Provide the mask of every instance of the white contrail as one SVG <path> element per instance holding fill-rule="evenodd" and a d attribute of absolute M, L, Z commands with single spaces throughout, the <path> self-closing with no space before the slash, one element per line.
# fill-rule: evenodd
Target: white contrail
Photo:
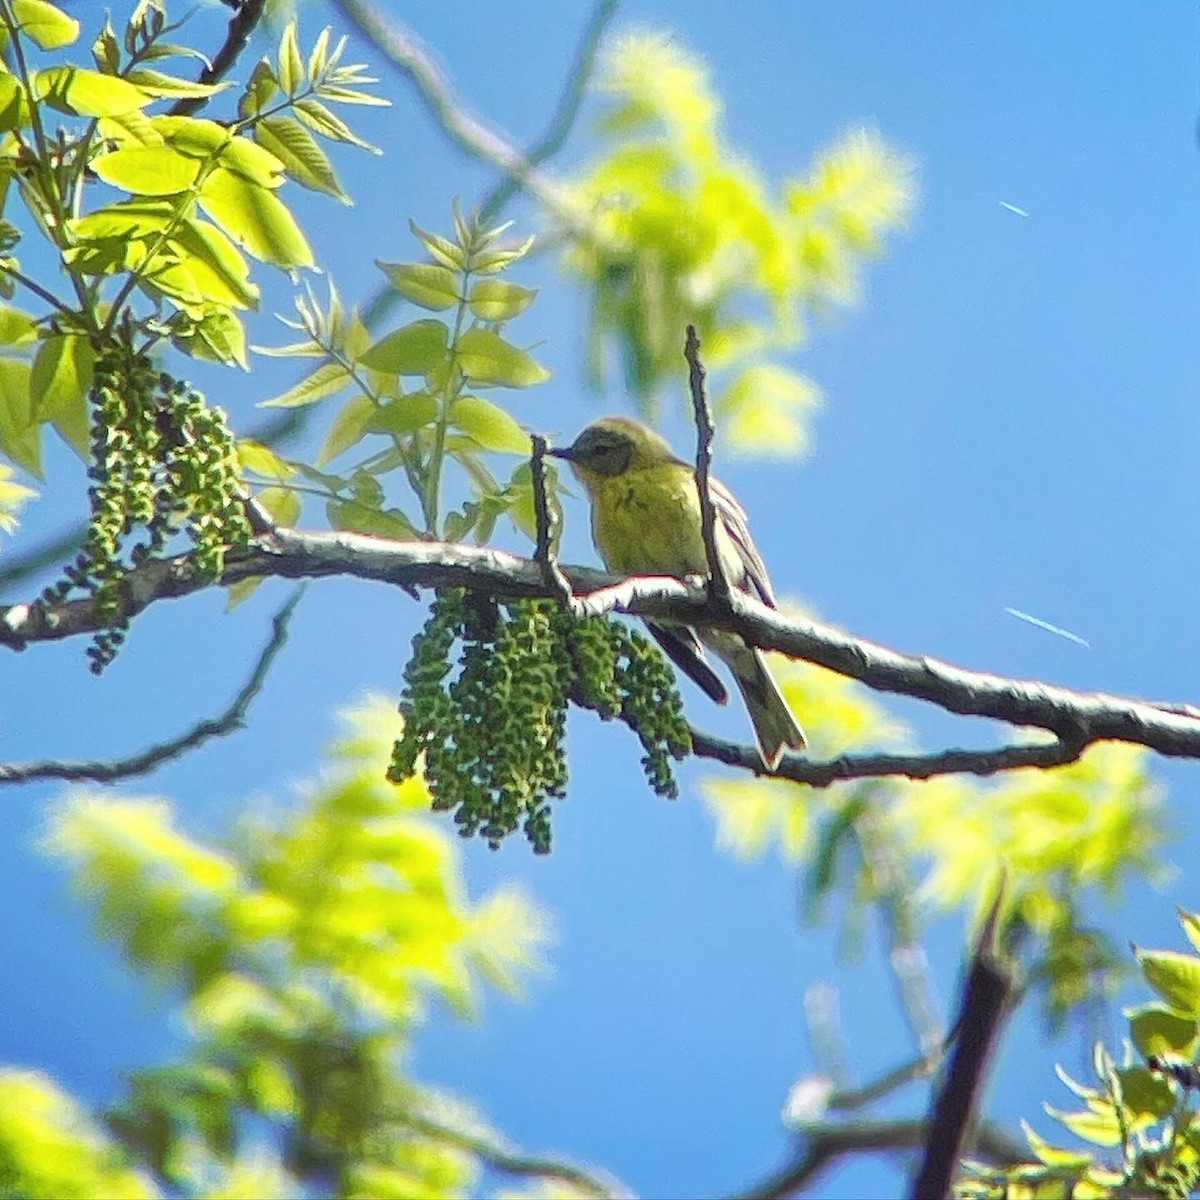
<path fill-rule="evenodd" d="M 1013 607 L 1005 607 L 1004 611 L 1017 618 L 1047 631 L 1058 635 L 1086 648 L 1090 648 L 1090 642 L 1067 630 L 1040 619 Z"/>

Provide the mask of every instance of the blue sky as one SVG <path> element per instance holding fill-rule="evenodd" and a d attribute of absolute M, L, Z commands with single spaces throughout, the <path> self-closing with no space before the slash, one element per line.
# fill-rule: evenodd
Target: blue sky
<path fill-rule="evenodd" d="M 802 596 L 830 621 L 902 650 L 1078 687 L 1195 701 L 1200 670 L 1198 549 L 1192 527 L 1200 425 L 1197 9 L 1181 0 L 1134 6 L 1073 2 L 943 5 L 817 0 L 744 6 L 625 1 L 617 24 L 668 28 L 710 63 L 731 142 L 771 180 L 797 171 L 845 128 L 866 123 L 915 160 L 921 200 L 911 227 L 870 271 L 862 304 L 830 315 L 795 360 L 826 393 L 805 463 L 722 462 L 721 474 L 744 501 L 780 593 Z M 556 914 L 553 975 L 533 982 L 526 1003 L 491 998 L 477 1028 L 437 1019 L 417 1045 L 420 1075 L 472 1097 L 523 1147 L 596 1161 L 646 1195 L 715 1195 L 749 1185 L 787 1153 L 778 1115 L 789 1084 L 812 1067 L 800 1010 L 804 988 L 826 978 L 837 983 L 855 1071 L 866 1081 L 908 1054 L 885 974 L 872 959 L 846 969 L 829 934 L 798 924 L 795 876 L 771 860 L 748 868 L 719 855 L 694 785 L 708 769 L 684 767 L 682 800 L 668 805 L 645 790 L 632 738 L 583 715 L 570 728 L 574 786 L 556 814 L 556 852 L 536 862 L 517 840 L 497 854 L 465 847 L 472 887 L 518 877 Z M 26 788 L 0 807 L 0 868 L 8 900 L 0 1061 L 40 1066 L 86 1097 L 111 1095 L 117 1070 L 154 1061 L 173 1038 L 165 1007 L 87 935 L 87 917 L 31 846 L 54 789 Z M 41 646 L 0 663 L 0 759 L 121 753 L 173 733 L 225 703 L 263 639 L 282 584 L 225 617 L 218 595 L 158 607 L 137 622 L 130 644 L 101 682 L 86 673 L 81 645 Z M 310 588 L 288 649 L 251 716 L 250 728 L 132 789 L 172 795 L 189 829 L 223 829 L 251 793 L 285 792 L 315 768 L 336 707 L 372 689 L 394 694 L 419 610 L 402 592 L 330 580 Z M 367 113 L 362 129 L 388 153 L 337 159 L 356 209 L 317 198 L 296 200 L 323 263 L 350 301 L 375 288 L 374 260 L 416 257 L 406 218 L 444 228 L 453 195 L 469 204 L 494 178 L 447 145 L 401 84 L 380 66 L 393 110 Z M 540 132 L 588 9 L 583 3 L 505 6 L 463 1 L 402 8 L 472 107 L 525 143 Z M 523 276 L 544 289 L 520 328 L 555 378 L 513 402 L 529 425 L 569 435 L 599 411 L 629 411 L 619 391 L 592 397 L 582 386 L 582 301 L 543 260 Z M 1195 765 L 1157 764 L 1170 796 L 1178 875 L 1165 891 L 1137 888 L 1103 919 L 1116 941 L 1177 945 L 1174 905 L 1200 907 L 1187 865 L 1196 857 Z M 1012 1029 L 990 1093 L 991 1112 L 1038 1121 L 1042 1099 L 1062 1103 L 1052 1063 L 1079 1066 L 1075 1042 L 1046 1046 L 1031 1020 Z M 288 366 L 265 360 L 250 378 L 207 370 L 199 379 L 242 429 L 257 420 L 253 403 L 289 383 Z M 930 745 L 979 743 L 993 732 L 911 703 L 896 706 Z M 895 1194 L 895 1170 L 868 1164 L 827 1175 L 819 1195 Z M 964 932 L 948 921 L 934 928 L 930 951 L 949 1006 Z M 37 537 L 80 510 L 68 497 L 31 507 L 24 532 Z M 716 711 L 695 700 L 694 721 L 727 736 L 744 736 L 741 710 Z M 567 559 L 593 561 L 581 505 L 568 511 Z M 282 340 L 268 314 L 291 307 L 283 280 L 273 286 L 254 339 Z M 1087 649 L 1012 618 L 1006 606 L 1032 613 L 1087 638 Z M 564 170 L 588 157 L 586 121 L 557 165 Z M 301 9 L 306 40 L 331 17 L 314 3 Z M 511 209 L 521 230 L 537 227 L 526 205 Z M 917 1093 L 902 1095 L 891 1111 L 920 1111 Z M 667 429 L 685 446 L 687 424 L 673 416 Z"/>

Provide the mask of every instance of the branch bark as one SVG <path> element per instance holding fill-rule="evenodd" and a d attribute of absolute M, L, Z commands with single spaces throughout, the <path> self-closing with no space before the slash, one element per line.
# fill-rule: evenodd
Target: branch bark
<path fill-rule="evenodd" d="M 778 612 L 738 592 L 715 604 L 701 583 L 662 577 L 619 579 L 593 568 L 565 567 L 582 614 L 618 613 L 733 629 L 751 644 L 821 665 L 880 691 L 916 697 L 951 712 L 1046 729 L 1059 739 L 1060 747 L 1011 747 L 1001 752 L 945 751 L 943 765 L 989 772 L 1017 766 L 1056 765 L 1098 740 L 1115 740 L 1142 745 L 1166 756 L 1200 758 L 1200 721 L 1188 706 L 1154 703 L 971 671 L 928 657 L 906 655 L 822 624 Z M 351 534 L 280 530 L 245 551 L 231 554 L 222 583 L 254 577 L 309 578 L 344 576 L 377 581 L 405 588 L 461 586 L 503 599 L 555 596 L 538 563 L 496 550 L 430 542 L 399 542 Z M 0 645 L 14 649 L 94 632 L 105 624 L 93 601 L 84 599 L 51 605 L 32 603 L 0 607 Z M 161 600 L 186 596 L 216 585 L 198 573 L 191 554 L 147 563 L 129 572 L 124 589 L 125 612 L 131 617 Z M 862 761 L 842 759 L 812 768 L 844 777 L 865 777 Z M 919 777 L 933 762 L 904 762 Z M 793 757 L 788 758 L 784 777 L 802 774 Z M 904 760 L 880 755 L 875 765 L 894 767 Z"/>

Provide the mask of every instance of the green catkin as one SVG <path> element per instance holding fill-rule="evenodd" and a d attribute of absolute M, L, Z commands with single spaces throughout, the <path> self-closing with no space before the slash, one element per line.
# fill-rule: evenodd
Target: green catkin
<path fill-rule="evenodd" d="M 678 793 L 669 761 L 690 751 L 690 738 L 671 670 L 648 640 L 615 622 L 602 618 L 577 619 L 549 600 L 517 601 L 501 604 L 451 588 L 436 595 L 426 626 L 414 639 L 400 707 L 406 731 L 395 747 L 388 777 L 397 782 L 415 773 L 421 755 L 435 810 L 451 811 L 462 836 L 482 835 L 493 848 L 520 827 L 537 853 L 548 853 L 551 843 L 550 802 L 566 794 L 567 768 L 563 743 L 568 699 L 608 720 L 618 716 L 638 734 L 644 748 L 643 766 L 654 791 L 673 798 Z"/>
<path fill-rule="evenodd" d="M 170 537 L 181 531 L 194 545 L 196 570 L 206 580 L 220 577 L 228 548 L 247 544 L 252 533 L 245 511 L 234 441 L 223 414 L 188 385 L 156 370 L 148 357 L 121 342 L 97 354 L 89 397 L 92 417 L 88 499 L 90 515 L 83 551 L 64 571 L 63 578 L 43 592 L 43 602 L 58 603 L 77 590 L 93 595 L 103 626 L 87 650 L 92 671 L 100 673 L 111 661 L 125 637 L 128 619 L 123 610 L 122 586 L 128 569 L 163 553 Z"/>

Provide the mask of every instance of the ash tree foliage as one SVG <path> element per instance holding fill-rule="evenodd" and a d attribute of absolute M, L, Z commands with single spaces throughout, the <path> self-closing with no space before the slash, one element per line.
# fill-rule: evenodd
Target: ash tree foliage
<path fill-rule="evenodd" d="M 539 496 L 527 429 L 504 400 L 549 376 L 520 336 L 520 317 L 538 298 L 520 275 L 529 255 L 547 252 L 587 298 L 588 372 L 598 388 L 618 374 L 650 419 L 679 378 L 683 327 L 699 328 L 721 442 L 743 453 L 799 454 L 820 389 L 790 364 L 808 326 L 829 305 L 853 300 L 861 273 L 913 207 L 911 166 L 874 131 L 853 129 L 788 180 L 768 181 L 726 140 L 706 68 L 668 36 L 645 30 L 609 40 L 593 84 L 602 106 L 589 160 L 574 178 L 549 182 L 532 162 L 518 173 L 549 232 L 541 239 L 453 202 L 444 230 L 412 228 L 411 260 L 378 262 L 381 287 L 404 307 L 390 328 L 376 306 L 346 306 L 333 279 L 313 280 L 314 253 L 289 204 L 298 188 L 346 202 L 337 156 L 377 150 L 352 129 L 354 107 L 389 103 L 376 81 L 326 29 L 305 41 L 295 21 L 275 26 L 268 55 L 234 62 L 263 5 L 233 3 L 228 45 L 212 63 L 160 0 L 143 0 L 120 20 L 39 0 L 0 0 L 0 527 L 7 535 L 44 488 L 42 439 L 58 436 L 85 464 L 87 533 L 35 603 L 51 615 L 88 600 L 98 616 L 87 664 L 100 673 L 136 631 L 134 589 L 147 567 L 185 554 L 191 579 L 227 588 L 234 604 L 262 581 L 228 570 L 275 531 L 319 518 L 333 531 L 444 547 L 488 543 L 501 522 L 552 552 L 560 484 L 547 464 L 548 495 Z M 629 625 L 549 600 L 439 586 L 408 658 L 401 699 L 356 709 L 327 769 L 284 817 L 251 812 L 221 841 L 188 837 L 166 799 L 75 789 L 53 807 L 43 849 L 70 872 L 102 935 L 177 998 L 189 1037 L 172 1062 L 131 1074 L 111 1106 L 90 1112 L 51 1079 L 19 1063 L 0 1070 L 0 1193 L 33 1196 L 476 1195 L 485 1169 L 528 1177 L 545 1195 L 596 1195 L 617 1188 L 602 1173 L 516 1154 L 469 1104 L 413 1077 L 407 1050 L 432 1001 L 469 1017 L 484 986 L 515 990 L 542 958 L 548 918 L 515 888 L 471 900 L 460 881 L 461 835 L 496 845 L 520 829 L 539 853 L 550 850 L 553 804 L 570 789 L 562 736 L 571 705 L 628 725 L 639 741 L 651 790 L 676 797 L 672 764 L 695 747 L 668 665 Z M 1143 748 L 1106 742 L 1064 767 L 1006 772 L 987 784 L 949 773 L 921 782 L 890 773 L 820 788 L 784 778 L 713 777 L 702 785 L 720 850 L 746 860 L 772 853 L 801 875 L 810 920 L 837 906 L 852 953 L 869 918 L 881 919 L 921 1069 L 934 1071 L 954 1041 L 936 1018 L 920 963 L 924 924 L 946 913 L 993 914 L 1003 955 L 1021 969 L 1019 996 L 1060 1030 L 1136 969 L 1158 999 L 1129 1013 L 1129 1042 L 1095 1052 L 1095 1081 L 1065 1081 L 1084 1107 L 1049 1114 L 1087 1147 L 1061 1150 L 1027 1126 L 1028 1153 L 997 1136 L 977 1141 L 956 1182 L 960 1196 L 1185 1196 L 1200 1177 L 1195 1057 L 1200 1036 L 1200 961 L 1192 954 L 1118 948 L 1095 920 L 1131 876 L 1162 871 L 1162 799 Z M 914 736 L 863 688 L 828 670 L 776 656 L 775 671 L 808 732 L 813 757 L 915 753 Z M 278 436 L 251 436 L 191 383 L 190 359 L 250 370 L 254 353 L 297 359 L 297 382 L 261 403 L 319 426 L 322 446 L 310 463 Z M 785 1117 L 802 1145 L 836 1133 L 851 1154 L 860 1113 L 830 1069 L 798 1081 Z M 295 280 L 294 340 L 280 346 L 256 324 L 264 270 Z M 533 393 L 522 420 L 553 422 Z M 1184 932 L 1199 947 L 1200 917 L 1183 915 Z"/>

